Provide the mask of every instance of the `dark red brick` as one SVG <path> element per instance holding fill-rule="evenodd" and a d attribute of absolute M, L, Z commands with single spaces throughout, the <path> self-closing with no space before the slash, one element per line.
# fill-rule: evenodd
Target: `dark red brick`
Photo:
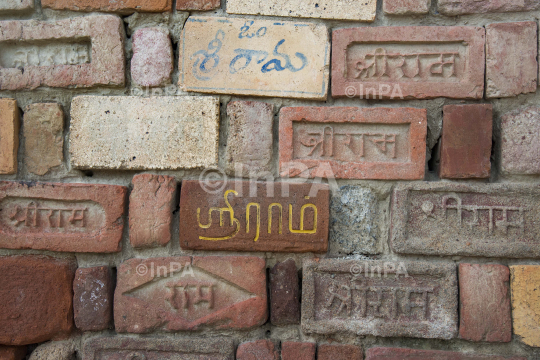
<path fill-rule="evenodd" d="M 294 259 L 288 259 L 287 261 L 276 264 L 270 272 L 270 299 L 271 303 L 270 314 L 271 323 L 274 325 L 284 325 L 299 324 L 300 320 L 300 306 L 299 281 L 297 268 Z"/>
<path fill-rule="evenodd" d="M 317 360 L 363 360 L 363 353 L 361 347 L 352 345 L 328 344 L 318 345 L 318 351 Z"/>
<path fill-rule="evenodd" d="M 255 341 L 243 343 L 238 346 L 236 360 L 278 360 L 279 356 L 278 352 L 275 348 L 275 344 L 270 340 L 259 340 Z"/>
<path fill-rule="evenodd" d="M 27 348 L 23 346 L 23 347 L 1 346 L 0 347 L 0 360 L 23 360 L 26 358 Z"/>
<path fill-rule="evenodd" d="M 281 360 L 315 360 L 316 347 L 316 343 L 306 342 L 297 342 L 287 341 L 281 343 Z"/>
<path fill-rule="evenodd" d="M 113 299 L 114 289 L 112 274 L 111 269 L 105 265 L 100 267 L 84 268 L 79 268 L 76 273 L 73 287 L 74 291 L 74 316 L 76 327 L 83 331 L 97 331 L 109 328 L 112 318 Z"/>

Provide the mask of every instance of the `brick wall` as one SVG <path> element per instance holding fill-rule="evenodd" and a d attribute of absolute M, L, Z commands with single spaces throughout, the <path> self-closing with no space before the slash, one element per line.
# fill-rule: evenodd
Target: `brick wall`
<path fill-rule="evenodd" d="M 0 315 L 0 360 L 148 360 L 184 358 L 305 360 L 348 359 L 461 359 L 465 360 L 540 359 L 540 97 L 537 93 L 539 0 L 349 0 L 345 1 L 155 0 L 0 0 Z"/>

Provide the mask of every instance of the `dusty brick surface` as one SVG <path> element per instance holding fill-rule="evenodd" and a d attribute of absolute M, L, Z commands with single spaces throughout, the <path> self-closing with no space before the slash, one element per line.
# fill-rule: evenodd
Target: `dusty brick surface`
<path fill-rule="evenodd" d="M 0 174 L 16 174 L 18 166 L 17 155 L 19 144 L 19 128 L 20 124 L 19 117 L 19 112 L 16 100 L 12 99 L 0 99 Z"/>
<path fill-rule="evenodd" d="M 353 345 L 326 344 L 323 344 L 318 346 L 317 356 L 317 360 L 363 360 L 363 353 L 361 347 Z"/>
<path fill-rule="evenodd" d="M 73 326 L 73 309 L 72 302 L 73 298 L 72 287 L 76 263 L 72 261 L 43 256 L 8 256 L 0 258 L 0 271 L 3 275 L 0 279 L 0 301 L 2 305 L 0 309 L 0 344 L 9 345 L 24 345 L 37 343 L 53 339 L 59 339 L 67 336 L 71 333 Z M 13 294 L 24 294 L 24 296 L 13 296 Z"/>
<path fill-rule="evenodd" d="M 74 318 L 76 327 L 83 331 L 95 331 L 104 330 L 110 327 L 112 319 L 114 284 L 111 269 L 105 265 L 100 267 L 86 268 L 81 268 L 77 269 L 73 286 L 74 294 Z"/>
<path fill-rule="evenodd" d="M 526 360 L 526 357 L 520 357 L 489 355 L 479 355 L 456 352 L 432 350 L 420 350 L 400 348 L 372 348 L 367 350 L 366 355 L 366 360 L 435 360 L 433 359 L 442 360 Z"/>
<path fill-rule="evenodd" d="M 236 358 L 238 360 L 279 360 L 279 353 L 275 348 L 275 344 L 270 340 L 258 340 L 256 341 L 248 342 L 240 344 L 237 349 Z"/>
<path fill-rule="evenodd" d="M 4 346 L 0 346 L 0 359 L 3 360 L 24 360 L 26 357 L 27 350 L 25 346 L 20 347 Z"/>
<path fill-rule="evenodd" d="M 452 0 L 438 0 L 438 10 L 441 14 L 450 16 L 479 13 L 488 13 L 511 12 L 528 11 L 538 9 L 540 5 L 537 0 L 492 0 L 488 1 L 468 0 L 462 0 L 458 1 Z"/>
<path fill-rule="evenodd" d="M 316 344 L 309 342 L 303 342 L 285 341 L 281 343 L 281 360 L 315 360 L 316 348 Z"/>
<path fill-rule="evenodd" d="M 131 62 L 131 73 L 133 81 L 139 86 L 148 87 L 160 86 L 170 84 L 173 67 L 173 53 L 168 30 L 156 27 L 154 28 L 145 28 L 137 30 L 132 37 L 133 45 L 133 56 Z"/>
<path fill-rule="evenodd" d="M 181 11 L 190 10 L 207 11 L 219 8 L 221 4 L 221 0 L 177 0 L 176 7 L 177 10 L 183 10 Z"/>
<path fill-rule="evenodd" d="M 73 360 L 76 354 L 74 354 L 80 350 L 80 338 L 74 336 L 68 340 L 60 341 L 52 341 L 41 344 L 36 348 L 32 352 L 28 360 Z"/>
<path fill-rule="evenodd" d="M 460 313 L 460 327 L 459 332 L 460 338 L 471 341 L 500 342 L 510 342 L 512 337 L 512 326 L 509 281 L 509 269 L 502 265 L 490 265 L 467 264 L 461 263 L 459 267 Z"/>
<path fill-rule="evenodd" d="M 277 264 L 270 270 L 270 320 L 273 325 L 284 325 L 299 324 L 300 320 L 300 297 L 298 271 L 296 267 L 296 263 L 292 258 Z"/>
<path fill-rule="evenodd" d="M 511 276 L 512 304 L 513 331 L 524 344 L 535 347 L 540 347 L 540 266 L 530 265 L 515 265 L 510 267 Z"/>
<path fill-rule="evenodd" d="M 383 10 L 386 14 L 393 15 L 407 15 L 428 14 L 431 4 L 431 0 L 384 0 L 383 5 Z"/>
<path fill-rule="evenodd" d="M 24 159 L 26 167 L 28 171 L 37 175 L 44 175 L 52 169 L 63 164 L 63 145 L 64 113 L 60 104 L 41 103 L 27 106 L 24 111 L 23 129 L 24 143 L 25 148 Z"/>
<path fill-rule="evenodd" d="M 43 7 L 58 10 L 63 10 L 84 11 L 88 12 L 93 11 L 116 12 L 122 13 L 143 12 L 161 12 L 170 11 L 172 8 L 172 0 L 122 0 L 118 1 L 100 0 L 42 0 L 41 2 Z"/>
<path fill-rule="evenodd" d="M 130 194 L 129 211 L 130 242 L 133 247 L 138 248 L 144 248 L 161 246 L 165 246 L 171 239 L 172 235 L 171 230 L 174 207 L 177 202 L 176 198 L 177 194 L 177 183 L 174 177 L 162 175 L 140 174 L 133 177 L 133 189 Z"/>
<path fill-rule="evenodd" d="M 491 105 L 481 104 L 473 105 L 448 105 L 443 107 L 443 124 L 440 161 L 440 178 L 449 179 L 489 178 L 491 167 L 490 161 L 492 144 L 493 112 Z"/>
<path fill-rule="evenodd" d="M 20 90 L 27 89 L 31 90 L 43 86 L 59 88 L 70 87 L 90 87 L 98 85 L 117 86 L 123 86 L 125 82 L 124 30 L 122 21 L 119 17 L 108 15 L 99 15 L 52 21 L 29 20 L 25 21 L 0 21 L 0 42 L 18 42 L 6 51 L 9 63 L 0 70 L 0 90 Z M 57 54 L 60 50 L 45 46 L 46 41 L 51 42 L 56 41 L 64 50 L 64 56 L 58 58 Z M 80 38 L 90 38 L 85 42 L 76 46 Z M 29 53 L 36 53 L 40 56 L 28 56 Z M 17 46 L 23 46 L 18 54 Z"/>
<path fill-rule="evenodd" d="M 34 7 L 34 0 L 3 0 L 0 4 L 0 13 L 7 13 L 32 10 Z"/>
<path fill-rule="evenodd" d="M 534 20 L 525 22 L 499 23 L 486 25 L 486 98 L 512 97 L 520 94 L 536 92 L 538 84 L 538 49 L 537 24 Z"/>
<path fill-rule="evenodd" d="M 508 174 L 540 174 L 540 107 L 530 107 L 523 109 L 519 109 L 503 115 L 501 118 L 501 164 L 502 172 Z"/>
<path fill-rule="evenodd" d="M 121 241 L 124 223 L 123 219 L 127 188 L 120 186 L 110 185 L 16 182 L 2 181 L 0 185 L 0 205 L 3 210 L 0 214 L 0 248 L 13 249 L 36 249 L 67 252 L 99 252 L 104 253 L 121 251 Z"/>

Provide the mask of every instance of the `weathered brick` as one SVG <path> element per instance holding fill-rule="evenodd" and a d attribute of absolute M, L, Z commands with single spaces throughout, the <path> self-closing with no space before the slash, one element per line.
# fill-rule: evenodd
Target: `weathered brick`
<path fill-rule="evenodd" d="M 536 92 L 538 84 L 538 48 L 537 25 L 536 20 L 527 22 L 499 23 L 486 25 L 486 98 L 496 98 L 516 96 L 520 94 Z"/>
<path fill-rule="evenodd" d="M 410 15 L 425 14 L 429 13 L 430 5 L 431 7 L 431 0 L 384 0 L 383 5 L 383 10 L 386 14 L 393 15 Z"/>
<path fill-rule="evenodd" d="M 440 178 L 451 179 L 489 178 L 491 167 L 490 159 L 491 155 L 493 118 L 492 106 L 487 104 L 476 104 L 472 105 L 448 105 L 443 107 L 443 122 L 440 163 Z"/>
<path fill-rule="evenodd" d="M 172 7 L 172 0 L 123 0 L 119 1 L 101 0 L 41 0 L 42 7 L 58 10 L 87 11 L 86 12 L 96 11 L 113 12 L 125 13 L 142 12 L 160 12 L 171 11 Z"/>
<path fill-rule="evenodd" d="M 329 195 L 328 185 L 318 184 L 297 184 L 287 183 L 235 181 L 225 182 L 203 182 L 195 180 L 184 180 L 181 187 L 180 208 L 180 244 L 183 249 L 200 250 L 257 251 L 292 252 L 326 252 L 328 247 Z"/>
<path fill-rule="evenodd" d="M 510 267 L 511 276 L 512 304 L 513 331 L 525 344 L 535 347 L 540 347 L 540 266 L 530 265 L 515 265 Z"/>
<path fill-rule="evenodd" d="M 259 340 L 255 341 L 243 343 L 238 346 L 236 358 L 238 360 L 279 360 L 279 353 L 275 348 L 275 344 L 270 340 Z"/>
<path fill-rule="evenodd" d="M 185 24 L 180 44 L 181 56 L 179 63 L 181 74 L 179 81 L 182 90 L 208 93 L 315 99 L 325 100 L 327 96 L 330 50 L 327 27 L 321 24 L 268 20 L 248 20 L 239 18 L 219 17 L 204 17 L 190 16 Z"/>
<path fill-rule="evenodd" d="M 135 360 L 144 359 L 152 360 L 167 359 L 197 359 L 230 360 L 234 360 L 234 344 L 232 340 L 225 337 L 217 338 L 176 338 L 172 339 L 160 338 L 130 338 L 117 336 L 115 337 L 103 337 L 90 339 L 84 343 L 82 360 L 102 360 L 131 359 Z"/>
<path fill-rule="evenodd" d="M 133 189 L 130 195 L 129 212 L 130 244 L 136 248 L 142 248 L 164 246 L 171 240 L 171 231 L 173 211 L 176 203 L 177 185 L 175 178 L 171 176 L 146 174 L 140 174 L 133 177 Z"/>
<path fill-rule="evenodd" d="M 114 316 L 116 331 L 120 333 L 147 333 L 157 331 L 172 332 L 186 330 L 190 331 L 202 329 L 246 329 L 262 325 L 267 320 L 267 305 L 265 260 L 257 257 L 226 256 L 188 257 L 179 257 L 144 259 L 132 259 L 122 263 L 118 270 L 114 302 Z"/>
<path fill-rule="evenodd" d="M 300 297 L 298 272 L 295 261 L 291 259 L 278 263 L 270 270 L 270 300 L 271 304 L 270 311 L 270 320 L 273 325 L 282 325 L 299 324 L 300 320 Z"/>
<path fill-rule="evenodd" d="M 438 0 L 438 10 L 442 15 L 452 16 L 468 14 L 481 13 L 515 12 L 524 11 L 529 11 L 537 9 L 540 7 L 540 3 L 536 0 L 484 0 L 480 1 L 476 0 Z"/>
<path fill-rule="evenodd" d="M 478 355 L 447 351 L 429 350 L 420 350 L 400 348 L 372 348 L 367 350 L 366 355 L 366 360 L 447 360 L 527 360 L 523 357 L 500 356 L 494 355 Z"/>
<path fill-rule="evenodd" d="M 20 347 L 6 346 L 0 346 L 0 359 L 3 360 L 23 360 L 26 358 L 27 348 L 24 346 Z"/>
<path fill-rule="evenodd" d="M 323 344 L 318 346 L 318 351 L 317 360 L 363 360 L 363 353 L 361 347 L 353 345 L 329 344 Z"/>
<path fill-rule="evenodd" d="M 32 352 L 28 360 L 72 360 L 78 356 L 75 354 L 80 348 L 80 337 L 73 337 L 69 339 L 62 341 L 52 341 L 45 343 L 41 344 L 36 348 Z"/>
<path fill-rule="evenodd" d="M 423 26 L 393 27 L 362 27 L 333 30 L 332 53 L 332 97 L 355 97 L 375 99 L 427 99 L 441 97 L 464 99 L 481 99 L 484 92 L 485 44 L 485 29 L 480 27 Z"/>
<path fill-rule="evenodd" d="M 302 342 L 284 341 L 281 345 L 281 360 L 315 360 L 316 347 L 316 343 L 306 342 Z"/>
<path fill-rule="evenodd" d="M 24 21 L 0 21 L 0 51 L 4 54 L 0 63 L 0 90 L 11 90 L 34 89 L 41 86 L 52 87 L 89 87 L 97 85 L 123 86 L 125 82 L 124 30 L 122 21 L 119 17 L 108 15 L 99 15 L 51 21 L 28 20 Z"/>
<path fill-rule="evenodd" d="M 398 185 L 394 190 L 391 209 L 391 245 L 394 251 L 401 254 L 452 255 L 523 258 L 540 258 L 540 213 L 534 210 L 540 206 L 540 185 L 482 184 L 420 183 L 411 185 Z"/>
<path fill-rule="evenodd" d="M 0 137 L 2 141 L 0 141 L 0 174 L 17 174 L 17 155 L 19 144 L 19 112 L 16 100 L 12 99 L 0 99 Z"/>
<path fill-rule="evenodd" d="M 455 264 L 418 262 L 394 262 L 329 259 L 318 260 L 305 259 L 303 265 L 302 298 L 302 328 L 305 333 L 327 334 L 347 332 L 360 335 L 369 335 L 387 337 L 410 337 L 452 339 L 457 333 L 457 322 L 458 294 L 456 270 Z"/>
<path fill-rule="evenodd" d="M 132 36 L 133 46 L 133 56 L 131 62 L 131 74 L 135 85 L 152 87 L 170 84 L 173 67 L 173 55 L 171 42 L 168 30 L 161 28 L 155 27 L 153 28 L 145 28 L 137 30 Z"/>
<path fill-rule="evenodd" d="M 35 8 L 34 7 L 34 0 L 2 0 L 2 2 L 0 2 L 0 13 L 6 13 L 24 11 L 30 11 Z"/>
<path fill-rule="evenodd" d="M 0 185 L 0 206 L 3 210 L 0 214 L 0 248 L 11 249 L 37 249 L 68 252 L 116 252 L 121 250 L 121 241 L 123 229 L 123 219 L 127 188 L 113 185 L 75 184 L 23 182 L 2 181 Z"/>
<path fill-rule="evenodd" d="M 25 108 L 23 124 L 24 144 L 24 156 L 26 168 L 29 172 L 38 175 L 44 175 L 52 169 L 63 164 L 63 143 L 64 115 L 61 105 L 54 103 L 40 103 L 29 105 Z"/>
<path fill-rule="evenodd" d="M 227 115 L 229 119 L 228 135 L 226 151 L 226 166 L 225 171 L 232 176 L 257 178 L 272 175 L 273 136 L 273 105 L 268 103 L 249 101 L 234 101 L 227 104 Z"/>
<path fill-rule="evenodd" d="M 74 318 L 76 327 L 83 331 L 97 331 L 109 328 L 112 318 L 113 299 L 114 287 L 111 269 L 105 265 L 100 267 L 84 268 L 79 268 L 76 272 L 73 286 L 74 294 Z"/>
<path fill-rule="evenodd" d="M 212 97 L 193 97 L 167 96 L 144 98 L 133 96 L 82 96 L 74 98 L 71 107 L 70 144 L 71 161 L 74 168 L 83 169 L 172 169 L 216 166 L 218 155 L 219 99 Z"/>
<path fill-rule="evenodd" d="M 235 0 L 227 0 L 227 13 L 242 14 L 309 18 L 337 19 L 363 21 L 370 22 L 375 21 L 377 0 L 354 0 L 345 2 L 325 1 L 314 0 L 302 1 L 269 0 L 265 1 Z"/>
<path fill-rule="evenodd" d="M 9 256 L 0 258 L 0 304 L 0 344 L 9 345 L 26 345 L 64 337 L 70 334 L 73 327 L 72 287 L 76 263 L 70 260 L 58 259 L 45 256 Z"/>
<path fill-rule="evenodd" d="M 221 6 L 221 0 L 177 0 L 176 9 L 184 11 L 188 10 L 205 11 L 216 9 Z"/>
<path fill-rule="evenodd" d="M 461 263 L 459 267 L 460 313 L 460 338 L 472 341 L 501 342 L 510 342 L 512 335 L 512 326 L 510 302 L 509 275 L 509 270 L 506 266 L 489 264 L 483 265 Z"/>
<path fill-rule="evenodd" d="M 530 108 L 520 109 L 506 114 L 501 117 L 501 164 L 502 172 L 506 174 L 540 174 L 540 107 L 528 107 Z"/>
<path fill-rule="evenodd" d="M 280 169 L 282 176 L 299 177 L 331 177 L 339 179 L 403 179 L 416 180 L 424 178 L 425 166 L 427 122 L 426 109 L 400 108 L 315 107 L 291 107 L 280 109 L 280 134 L 279 145 Z"/>

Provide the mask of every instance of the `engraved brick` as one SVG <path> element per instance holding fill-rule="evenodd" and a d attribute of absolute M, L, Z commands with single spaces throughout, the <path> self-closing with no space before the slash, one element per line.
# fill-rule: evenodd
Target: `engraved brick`
<path fill-rule="evenodd" d="M 0 90 L 11 90 L 34 89 L 40 87 L 89 87 L 97 85 L 123 86 L 125 82 L 124 30 L 122 21 L 119 17 L 107 15 L 74 18 L 52 21 L 0 21 L 0 86 Z"/>
<path fill-rule="evenodd" d="M 273 105 L 268 103 L 249 101 L 234 101 L 227 104 L 227 113 L 229 120 L 229 125 L 226 152 L 226 171 L 230 176 L 257 178 L 272 175 L 273 134 Z"/>
<path fill-rule="evenodd" d="M 0 99 L 0 174 L 17 174 L 17 155 L 19 144 L 19 112 L 16 100 L 12 99 Z"/>
<path fill-rule="evenodd" d="M 179 63 L 181 74 L 179 81 L 182 90 L 207 93 L 247 95 L 325 100 L 327 96 L 330 54 L 330 47 L 328 39 L 328 30 L 325 25 L 299 22 L 267 20 L 248 20 L 239 18 L 219 17 L 204 17 L 190 16 L 185 24 L 180 44 L 181 56 Z"/>
<path fill-rule="evenodd" d="M 51 103 L 41 103 L 26 106 L 24 113 L 23 132 L 25 138 L 24 145 L 25 149 L 24 152 L 26 169 L 30 172 L 37 175 L 44 175 L 52 169 L 63 164 L 63 144 L 64 114 L 62 108 L 59 104 Z"/>
<path fill-rule="evenodd" d="M 318 184 L 301 184 L 265 182 L 202 182 L 194 180 L 182 181 L 180 203 L 180 244 L 183 249 L 200 250 L 299 252 L 326 252 L 328 246 L 329 190 L 328 185 Z"/>
<path fill-rule="evenodd" d="M 427 99 L 441 97 L 464 99 L 482 99 L 484 91 L 485 44 L 485 29 L 480 27 L 423 26 L 393 27 L 376 27 L 344 28 L 333 31 L 332 52 L 332 97 L 356 97 L 374 99 Z"/>
<path fill-rule="evenodd" d="M 440 178 L 451 179 L 489 178 L 491 167 L 490 159 L 491 155 L 493 118 L 492 106 L 485 104 L 476 104 L 472 105 L 448 105 L 443 107 L 443 123 L 440 162 Z"/>
<path fill-rule="evenodd" d="M 176 338 L 172 339 L 160 338 L 130 338 L 117 336 L 115 337 L 103 337 L 90 339 L 84 343 L 82 360 L 96 360 L 145 359 L 149 360 L 172 359 L 201 359 L 224 360 L 234 360 L 234 345 L 233 340 L 224 337 L 218 338 Z"/>
<path fill-rule="evenodd" d="M 540 205 L 540 185 L 480 184 L 419 183 L 412 185 L 398 185 L 394 190 L 391 209 L 391 245 L 394 251 L 401 254 L 452 255 L 520 258 L 540 258 L 540 214 L 537 210 Z"/>
<path fill-rule="evenodd" d="M 367 350 L 366 355 L 366 360 L 447 360 L 526 360 L 525 357 L 500 356 L 494 355 L 478 355 L 447 351 L 429 350 L 420 350 L 400 348 L 372 348 Z"/>
<path fill-rule="evenodd" d="M 438 10 L 442 15 L 452 16 L 468 14 L 481 13 L 517 12 L 524 11 L 529 11 L 537 9 L 540 7 L 540 3 L 536 0 L 458 0 L 460 1 L 452 0 L 438 0 Z"/>
<path fill-rule="evenodd" d="M 457 311 L 458 295 L 456 269 L 454 264 L 416 262 L 394 262 L 329 259 L 319 260 L 305 259 L 303 265 L 302 298 L 302 328 L 305 333 L 328 334 L 347 332 L 360 335 L 368 335 L 388 337 L 409 337 L 453 339 L 457 332 Z"/>
<path fill-rule="evenodd" d="M 282 325 L 299 324 L 300 320 L 300 303 L 299 282 L 298 273 L 294 259 L 289 259 L 283 262 L 278 263 L 270 270 L 270 300 L 271 304 L 270 311 L 270 320 L 273 325 Z"/>
<path fill-rule="evenodd" d="M 133 56 L 131 62 L 131 73 L 133 81 L 139 86 L 148 87 L 160 86 L 170 84 L 173 67 L 173 56 L 171 42 L 168 29 L 156 28 L 145 28 L 137 30 L 132 36 L 133 46 Z"/>
<path fill-rule="evenodd" d="M 190 331 L 202 329 L 247 329 L 263 325 L 267 318 L 266 268 L 264 259 L 255 257 L 227 256 L 188 257 L 179 257 L 144 259 L 132 259 L 125 262 L 118 268 L 118 279 L 114 301 L 114 318 L 116 331 L 120 333 L 136 333 Z"/>
<path fill-rule="evenodd" d="M 425 109 L 402 108 L 312 107 L 281 108 L 280 115 L 280 134 L 279 145 L 280 169 L 282 176 L 315 177 L 333 177 L 339 179 L 404 179 L 415 180 L 424 178 L 426 146 L 427 116 Z"/>
<path fill-rule="evenodd" d="M 501 162 L 502 172 L 506 174 L 540 174 L 540 107 L 528 107 L 530 108 L 520 109 L 506 114 L 501 117 Z"/>
<path fill-rule="evenodd" d="M 74 99 L 71 106 L 70 147 L 71 160 L 73 167 L 81 169 L 158 169 L 203 168 L 216 165 L 218 156 L 219 99 L 212 97 L 165 96 L 146 98 L 131 96 L 81 96 Z"/>
<path fill-rule="evenodd" d="M 116 12 L 122 13 L 145 12 L 162 12 L 171 11 L 172 7 L 172 0 L 123 0 L 119 1 L 101 0 L 41 0 L 42 7 L 57 10 L 63 10 L 82 11 L 89 12 L 93 11 Z"/>
<path fill-rule="evenodd" d="M 486 98 L 496 98 L 516 96 L 520 94 L 536 92 L 538 81 L 538 48 L 537 25 L 536 20 L 527 22 L 499 23 L 486 25 Z"/>
<path fill-rule="evenodd" d="M 361 347 L 353 345 L 327 344 L 323 344 L 318 346 L 318 351 L 317 360 L 363 360 L 363 353 Z"/>
<path fill-rule="evenodd" d="M 188 10 L 205 11 L 216 9 L 221 6 L 221 0 L 177 0 L 176 9 L 184 11 Z"/>
<path fill-rule="evenodd" d="M 72 286 L 76 265 L 75 261 L 60 259 L 44 256 L 9 256 L 0 258 L 0 301 L 2 305 L 0 309 L 0 344 L 11 345 L 26 345 L 66 337 L 71 333 L 73 327 Z"/>
<path fill-rule="evenodd" d="M 430 5 L 431 7 L 431 0 L 384 0 L 383 5 L 383 10 L 386 14 L 393 15 L 410 15 L 425 14 L 429 13 Z"/>
<path fill-rule="evenodd" d="M 165 246 L 171 239 L 172 215 L 176 204 L 177 184 L 175 178 L 171 176 L 146 174 L 140 174 L 133 177 L 133 189 L 130 195 L 129 210 L 130 244 L 136 248 L 144 248 L 161 246 Z"/>
<path fill-rule="evenodd" d="M 236 360 L 279 360 L 279 353 L 275 348 L 275 344 L 270 340 L 259 340 L 255 341 L 243 343 L 238 346 Z"/>
<path fill-rule="evenodd" d="M 540 347 L 540 292 L 538 288 L 540 281 L 540 266 L 530 265 L 515 265 L 510 267 L 511 276 L 512 304 L 513 332 L 524 344 L 535 347 Z"/>
<path fill-rule="evenodd" d="M 11 249 L 36 249 L 67 252 L 117 252 L 121 250 L 121 241 L 123 229 L 123 219 L 127 188 L 113 185 L 75 184 L 20 182 L 2 181 L 0 185 L 0 217 L 0 248 Z"/>
<path fill-rule="evenodd" d="M 18 11 L 16 12 L 23 11 L 29 11 L 33 9 L 34 7 L 34 0 L 2 0 L 2 2 L 0 2 L 0 13 L 8 13 Z"/>
<path fill-rule="evenodd" d="M 243 14 L 290 17 L 311 18 L 334 19 L 351 20 L 371 22 L 375 20 L 377 0 L 355 0 L 344 2 L 337 2 L 329 0 L 325 0 L 321 1 L 317 0 L 297 1 L 275 0 L 260 1 L 240 0 L 227 0 L 227 12 L 235 14 Z"/>
<path fill-rule="evenodd" d="M 114 288 L 111 269 L 105 265 L 100 267 L 84 268 L 79 268 L 76 272 L 73 286 L 74 294 L 74 318 L 76 327 L 83 331 L 98 331 L 108 329 L 111 323 L 112 319 L 113 298 Z"/>
<path fill-rule="evenodd" d="M 26 359 L 26 355 L 27 351 L 26 347 L 0 346 L 0 359 L 3 360 L 22 360 Z"/>
<path fill-rule="evenodd" d="M 510 311 L 509 269 L 505 266 L 488 264 L 484 265 L 461 263 L 459 267 L 460 313 L 460 338 L 471 341 L 502 342 L 510 342 L 512 337 L 512 323 Z"/>
<path fill-rule="evenodd" d="M 281 360 L 315 360 L 316 347 L 316 343 L 306 342 L 302 342 L 284 341 L 281 345 Z"/>

